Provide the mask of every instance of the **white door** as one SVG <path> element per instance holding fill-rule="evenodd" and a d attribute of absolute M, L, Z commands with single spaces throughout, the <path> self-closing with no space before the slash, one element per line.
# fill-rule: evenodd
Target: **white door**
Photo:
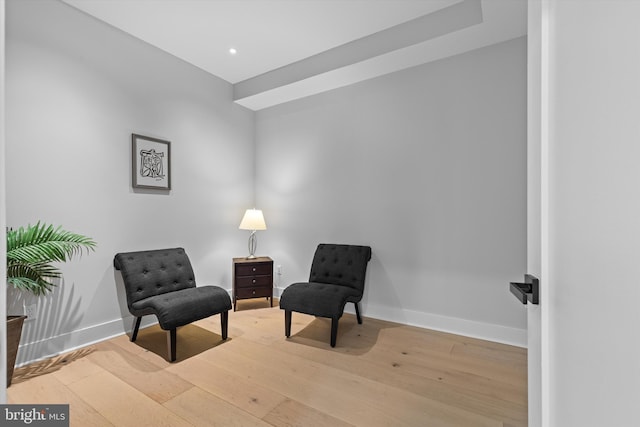
<path fill-rule="evenodd" d="M 546 188 L 547 178 L 548 109 L 548 2 L 539 0 L 530 0 L 528 6 L 528 86 L 527 91 L 528 101 L 527 134 L 527 273 L 534 275 L 540 279 L 540 305 L 527 304 L 528 354 L 528 427 L 548 426 L 548 422 L 543 420 L 547 411 L 542 396 L 549 396 L 544 391 L 543 379 L 545 340 L 547 336 L 544 329 L 546 322 L 543 315 L 548 297 L 546 263 L 547 245 L 545 236 L 548 231 L 546 210 L 548 193 Z"/>

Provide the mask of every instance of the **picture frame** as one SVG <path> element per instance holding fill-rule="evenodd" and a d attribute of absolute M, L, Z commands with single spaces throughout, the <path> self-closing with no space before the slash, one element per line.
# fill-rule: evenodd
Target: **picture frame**
<path fill-rule="evenodd" d="M 133 188 L 167 190 L 171 190 L 171 145 L 170 141 L 160 139 L 141 135 L 133 133 L 131 137 L 132 155 L 132 184 Z"/>

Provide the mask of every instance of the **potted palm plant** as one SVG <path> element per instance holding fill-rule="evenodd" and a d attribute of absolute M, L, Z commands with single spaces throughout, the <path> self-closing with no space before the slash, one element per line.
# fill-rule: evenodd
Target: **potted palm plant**
<path fill-rule="evenodd" d="M 39 222 L 34 225 L 30 225 L 16 229 L 8 229 L 6 233 L 6 256 L 7 284 L 19 290 L 38 296 L 46 294 L 56 286 L 55 280 L 62 277 L 61 271 L 51 263 L 68 261 L 75 255 L 81 255 L 85 250 L 88 252 L 94 250 L 96 244 L 91 238 L 64 230 L 60 227 L 56 227 Z M 7 387 L 11 384 L 16 357 L 25 315 L 18 316 L 7 316 Z"/>

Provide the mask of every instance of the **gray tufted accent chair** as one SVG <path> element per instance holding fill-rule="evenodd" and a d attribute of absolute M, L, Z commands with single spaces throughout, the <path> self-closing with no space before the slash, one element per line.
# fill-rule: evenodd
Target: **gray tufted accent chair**
<path fill-rule="evenodd" d="M 192 267 L 184 248 L 167 249 L 120 253 L 114 256 L 114 268 L 121 271 L 126 293 L 128 309 L 135 318 L 131 338 L 132 342 L 136 340 L 142 316 L 147 315 L 156 315 L 161 328 L 167 330 L 169 361 L 176 361 L 176 329 L 195 321 L 217 314 L 221 314 L 222 339 L 227 340 L 228 320 L 228 312 L 231 308 L 231 299 L 225 290 L 216 286 L 207 286 L 197 287 Z"/>
<path fill-rule="evenodd" d="M 359 308 L 359 303 L 363 295 L 367 265 L 371 257 L 371 248 L 367 246 L 328 244 L 320 244 L 317 248 L 313 259 L 308 282 L 301 282 L 292 284 L 285 289 L 280 298 L 280 308 L 285 310 L 285 336 L 290 338 L 291 326 L 291 315 L 293 311 L 332 319 L 331 326 L 331 346 L 335 348 L 339 320 L 342 315 L 347 302 L 354 303 L 358 324 L 362 323 Z"/>

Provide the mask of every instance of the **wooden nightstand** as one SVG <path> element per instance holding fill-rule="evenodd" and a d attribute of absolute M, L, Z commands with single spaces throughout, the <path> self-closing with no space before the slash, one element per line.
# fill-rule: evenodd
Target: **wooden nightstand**
<path fill-rule="evenodd" d="M 265 297 L 270 300 L 271 307 L 273 307 L 273 260 L 268 257 L 257 257 L 253 259 L 239 258 L 233 258 L 233 296 L 234 312 L 236 309 L 237 299 L 243 299 Z"/>

